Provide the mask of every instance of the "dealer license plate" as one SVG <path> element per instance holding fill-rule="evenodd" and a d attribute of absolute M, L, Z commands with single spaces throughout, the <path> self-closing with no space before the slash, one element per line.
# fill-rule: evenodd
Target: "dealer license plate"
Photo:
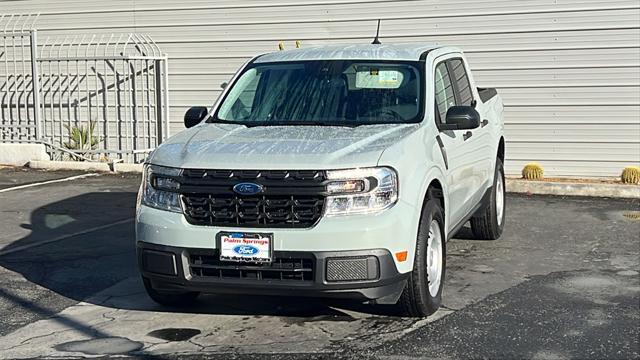
<path fill-rule="evenodd" d="M 220 254 L 220 260 L 227 261 L 262 262 L 272 262 L 272 234 L 249 233 L 233 232 L 222 232 L 218 233 Z"/>

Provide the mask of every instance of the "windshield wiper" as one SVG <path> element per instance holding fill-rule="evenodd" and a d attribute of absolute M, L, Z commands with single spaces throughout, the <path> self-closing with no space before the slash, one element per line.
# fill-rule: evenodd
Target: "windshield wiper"
<path fill-rule="evenodd" d="M 270 126 L 332 126 L 354 128 L 358 127 L 362 125 L 367 125 L 367 123 L 360 122 L 356 123 L 333 122 L 317 121 L 249 121 L 227 120 L 222 120 L 210 118 L 206 121 L 207 123 L 224 124 L 231 124 L 242 125 L 249 128 L 251 127 Z"/>
<path fill-rule="evenodd" d="M 248 127 L 247 123 L 239 121 L 234 121 L 220 120 L 216 120 L 211 118 L 207 120 L 206 119 L 206 123 L 225 124 L 229 124 L 242 125 Z"/>
<path fill-rule="evenodd" d="M 277 121 L 275 122 L 247 122 L 242 124 L 248 127 L 267 126 L 332 126 L 354 128 L 365 124 L 363 123 L 356 123 L 352 124 L 348 123 L 330 122 L 316 121 Z"/>

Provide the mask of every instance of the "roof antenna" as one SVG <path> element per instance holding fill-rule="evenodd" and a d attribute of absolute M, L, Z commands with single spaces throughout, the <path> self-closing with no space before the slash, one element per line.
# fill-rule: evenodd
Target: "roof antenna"
<path fill-rule="evenodd" d="M 378 45 L 382 43 L 379 40 L 379 36 L 380 24 L 381 20 L 379 18 L 378 21 L 376 35 L 372 43 L 370 44 L 373 44 Z"/>

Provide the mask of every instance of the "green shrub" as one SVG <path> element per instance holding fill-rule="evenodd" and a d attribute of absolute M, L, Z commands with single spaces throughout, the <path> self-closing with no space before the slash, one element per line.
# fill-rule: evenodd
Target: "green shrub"
<path fill-rule="evenodd" d="M 72 150 L 82 156 L 86 156 L 84 151 L 95 150 L 100 140 L 97 136 L 94 136 L 95 127 L 96 123 L 91 122 L 86 126 L 83 125 L 79 126 L 73 126 L 65 125 L 65 127 L 68 131 L 69 135 L 69 141 L 63 143 L 63 146 L 67 149 Z"/>

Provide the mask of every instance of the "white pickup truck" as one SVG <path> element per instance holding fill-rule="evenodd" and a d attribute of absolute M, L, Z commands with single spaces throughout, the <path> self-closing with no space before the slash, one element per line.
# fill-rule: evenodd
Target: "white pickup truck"
<path fill-rule="evenodd" d="M 445 275 L 446 243 L 469 220 L 476 239 L 497 239 L 505 225 L 503 103 L 494 89 L 477 89 L 462 51 L 456 48 L 420 44 L 388 45 L 371 44 L 315 47 L 277 52 L 254 57 L 239 70 L 212 108 L 192 107 L 184 117 L 186 128 L 153 151 L 146 164 L 137 206 L 136 229 L 138 261 L 147 292 L 158 303 L 174 306 L 188 304 L 202 292 L 250 295 L 284 295 L 351 298 L 382 304 L 398 304 L 408 316 L 428 316 L 440 307 Z"/>

